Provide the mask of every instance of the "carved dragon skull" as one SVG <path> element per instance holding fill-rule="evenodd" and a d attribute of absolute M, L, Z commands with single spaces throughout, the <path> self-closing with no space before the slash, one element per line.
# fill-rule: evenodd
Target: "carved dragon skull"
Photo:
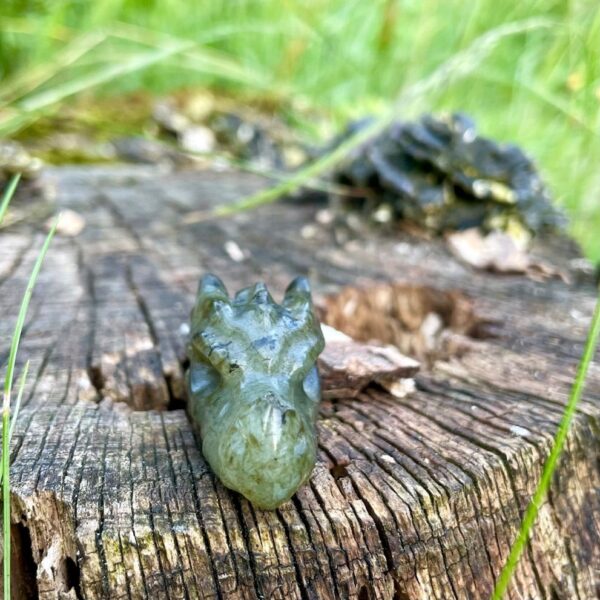
<path fill-rule="evenodd" d="M 189 413 L 201 436 L 203 454 L 224 485 L 241 493 L 259 508 L 273 509 L 290 498 L 308 478 L 315 464 L 317 442 L 315 422 L 320 395 L 320 385 L 316 361 L 324 346 L 323 334 L 313 311 L 309 283 L 304 277 L 298 277 L 288 286 L 281 304 L 275 303 L 264 284 L 259 283 L 241 290 L 231 300 L 220 278 L 208 273 L 200 280 L 195 307 L 192 312 L 189 349 L 190 366 L 188 374 Z"/>

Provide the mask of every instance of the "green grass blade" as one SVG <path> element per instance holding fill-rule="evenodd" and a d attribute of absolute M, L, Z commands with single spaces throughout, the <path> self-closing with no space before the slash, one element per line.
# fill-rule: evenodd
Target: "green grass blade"
<path fill-rule="evenodd" d="M 5 106 L 18 100 L 28 93 L 41 86 L 69 66 L 75 63 L 98 46 L 106 39 L 107 35 L 97 32 L 76 37 L 66 47 L 51 60 L 30 69 L 5 83 L 0 91 L 0 105 Z"/>
<path fill-rule="evenodd" d="M 216 216 L 225 216 L 260 206 L 274 201 L 282 196 L 292 192 L 336 165 L 351 151 L 384 129 L 393 119 L 395 113 L 391 113 L 376 121 L 341 144 L 331 152 L 303 169 L 280 184 L 252 195 L 232 204 L 219 206 L 212 212 Z"/>
<path fill-rule="evenodd" d="M 11 179 L 8 184 L 3 194 L 2 199 L 0 203 L 0 226 L 1 226 L 6 213 L 10 202 L 18 184 L 21 177 L 21 173 L 16 173 Z"/>
<path fill-rule="evenodd" d="M 545 499 L 560 456 L 566 440 L 569 429 L 582 393 L 587 373 L 595 352 L 600 334 L 600 295 L 599 295 L 591 325 L 572 389 L 560 423 L 549 455 L 544 466 L 540 480 L 526 511 L 516 539 L 511 548 L 509 555 L 496 583 L 490 600 L 501 600 L 506 592 L 520 557 L 527 544 L 530 532 L 536 520 L 539 510 Z"/>
<path fill-rule="evenodd" d="M 11 550 L 10 539 L 10 485 L 9 468 L 10 458 L 9 454 L 10 446 L 10 413 L 11 395 L 15 361 L 26 316 L 32 294 L 44 259 L 57 227 L 59 218 L 57 217 L 38 255 L 22 300 L 12 339 L 5 378 L 2 418 L 2 469 L 3 477 L 2 486 L 3 508 L 3 568 L 4 598 L 10 598 L 10 554 Z"/>
<path fill-rule="evenodd" d="M 549 90 L 542 89 L 541 87 L 519 77 L 512 79 L 508 78 L 497 72 L 493 71 L 488 71 L 475 74 L 477 78 L 495 85 L 501 86 L 510 91 L 517 83 L 519 89 L 525 91 L 539 101 L 544 103 L 569 120 L 585 130 L 589 133 L 596 134 L 593 126 L 586 121 L 586 115 L 578 112 L 571 108 L 568 103 L 563 100 L 556 94 Z"/>
<path fill-rule="evenodd" d="M 38 111 L 54 104 L 68 97 L 123 75 L 140 70 L 181 51 L 192 46 L 192 42 L 180 42 L 164 48 L 141 53 L 121 63 L 115 64 L 110 64 L 105 68 L 94 72 L 39 93 L 19 103 L 18 107 L 25 112 L 31 112 Z"/>
<path fill-rule="evenodd" d="M 276 82 L 265 73 L 238 62 L 226 54 L 210 48 L 201 46 L 207 42 L 202 39 L 195 41 L 192 45 L 181 52 L 177 66 L 198 71 L 204 74 L 216 75 L 221 78 L 243 84 L 248 84 L 255 88 L 273 92 L 276 88 Z M 178 43 L 183 43 L 182 39 L 127 23 L 116 23 L 111 30 L 111 36 L 140 44 L 145 44 L 157 48 L 163 48 Z"/>
<path fill-rule="evenodd" d="M 27 377 L 31 361 L 27 360 L 20 378 L 18 386 L 18 390 L 17 397 L 14 408 L 12 411 L 9 433 L 9 440 L 12 440 L 13 433 L 20 409 L 22 401 L 22 398 Z"/>
<path fill-rule="evenodd" d="M 57 217 L 52 227 L 45 240 L 41 250 L 37 258 L 33 269 L 29 279 L 27 287 L 22 300 L 11 343 L 5 378 L 4 392 L 5 396 L 4 400 L 10 405 L 10 394 L 15 362 L 21 335 L 27 312 L 35 284 L 41 268 L 46 253 L 57 228 L 59 217 Z"/>
<path fill-rule="evenodd" d="M 283 183 L 244 198 L 238 202 L 216 207 L 213 216 L 225 216 L 273 202 L 282 196 L 293 192 L 314 177 L 321 175 L 341 162 L 348 154 L 385 129 L 397 116 L 399 109 L 410 106 L 426 94 L 433 92 L 453 79 L 463 78 L 472 74 L 503 38 L 542 28 L 547 28 L 554 24 L 552 20 L 540 18 L 532 18 L 498 27 L 480 36 L 466 49 L 457 53 L 441 64 L 428 76 L 409 86 L 401 92 L 393 106 L 369 126 L 353 135 L 331 152 L 303 169 Z"/>
<path fill-rule="evenodd" d="M 10 420 L 10 424 L 8 436 L 9 444 L 12 439 L 14 429 L 20 408 L 25 384 L 30 364 L 30 361 L 28 360 L 21 375 L 19 382 L 17 398 Z M 4 456 L 9 456 L 3 453 L 2 468 L 0 471 L 0 485 L 4 478 L 4 470 L 5 466 L 4 462 Z M 6 469 L 8 473 L 9 466 L 6 466 Z M 4 429 L 3 434 L 4 436 Z"/>
<path fill-rule="evenodd" d="M 102 68 L 46 90 L 41 91 L 28 97 L 16 104 L 17 114 L 11 116 L 4 123 L 0 123 L 0 135 L 6 135 L 10 134 L 35 120 L 41 111 L 59 103 L 63 100 L 80 92 L 97 86 L 127 74 L 140 70 L 194 46 L 194 42 L 179 42 L 163 48 L 139 53 L 122 62 L 110 64 Z"/>
<path fill-rule="evenodd" d="M 3 481 L 2 485 L 3 511 L 3 586 L 4 598 L 10 598 L 10 554 L 11 550 L 10 537 L 10 492 L 9 469 L 10 460 L 9 451 L 10 447 L 9 432 L 10 413 L 8 409 L 3 409 L 2 416 L 2 469 Z"/>

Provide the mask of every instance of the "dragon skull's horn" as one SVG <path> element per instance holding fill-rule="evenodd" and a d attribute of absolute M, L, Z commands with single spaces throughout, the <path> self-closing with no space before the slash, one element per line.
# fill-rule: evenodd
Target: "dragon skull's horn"
<path fill-rule="evenodd" d="M 265 308 L 275 305 L 274 301 L 263 282 L 259 282 L 251 286 L 245 288 L 236 293 L 234 300 L 234 303 L 239 306 L 251 304 L 261 306 Z"/>
<path fill-rule="evenodd" d="M 229 301 L 228 293 L 222 281 L 216 276 L 210 273 L 204 275 L 200 280 L 197 293 L 197 301 L 199 302 L 219 300 L 225 301 Z"/>
<path fill-rule="evenodd" d="M 209 273 L 202 276 L 199 283 L 196 302 L 193 314 L 203 315 L 207 318 L 210 314 L 215 315 L 219 315 L 219 318 L 226 318 L 231 312 L 230 300 L 226 289 L 222 281 L 214 275 Z"/>
<path fill-rule="evenodd" d="M 307 277 L 299 276 L 294 279 L 286 289 L 282 305 L 295 312 L 299 311 L 304 312 L 311 309 L 312 305 L 311 298 L 311 290 Z"/>
<path fill-rule="evenodd" d="M 250 297 L 252 302 L 256 304 L 263 304 L 274 305 L 274 301 L 267 289 L 266 285 L 262 282 L 257 282 L 250 290 Z"/>

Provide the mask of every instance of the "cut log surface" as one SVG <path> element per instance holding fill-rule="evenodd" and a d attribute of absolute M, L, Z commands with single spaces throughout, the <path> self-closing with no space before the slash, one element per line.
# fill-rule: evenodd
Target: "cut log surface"
<path fill-rule="evenodd" d="M 19 354 L 18 372 L 30 358 L 30 375 L 11 446 L 14 597 L 47 599 L 339 599 L 488 599 L 535 487 L 567 399 L 594 306 L 595 289 L 575 251 L 563 239 L 541 245 L 537 252 L 571 279 L 536 282 L 522 276 L 479 273 L 453 259 L 442 243 L 375 231 L 336 236 L 331 219 L 314 217 L 325 205 L 290 200 L 216 221 L 194 222 L 193 215 L 260 189 L 267 183 L 255 175 L 203 172 L 164 173 L 153 167 L 63 167 L 45 173 L 56 185 L 56 204 L 85 218 L 85 229 L 77 235 L 55 237 L 33 297 Z M 319 421 L 319 459 L 309 483 L 275 512 L 261 512 L 219 483 L 205 462 L 185 410 L 184 380 L 187 324 L 198 278 L 208 270 L 219 275 L 231 291 L 264 279 L 277 300 L 294 275 L 309 275 L 321 319 L 359 341 L 391 344 L 422 363 L 412 394 L 394 394 L 378 383 L 357 393 L 343 388 L 322 402 Z M 599 597 L 600 535 L 600 365 L 595 361 L 553 483 L 510 588 L 510 599 L 591 599 Z M 37 216 L 0 232 L 0 352 L 4 363 L 21 296 L 45 232 Z"/>

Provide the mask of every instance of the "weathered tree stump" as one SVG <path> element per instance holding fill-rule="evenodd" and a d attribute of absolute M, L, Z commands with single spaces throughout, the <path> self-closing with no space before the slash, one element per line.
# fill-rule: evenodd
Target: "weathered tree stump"
<path fill-rule="evenodd" d="M 315 204 L 289 201 L 219 221 L 196 222 L 189 216 L 257 189 L 266 183 L 253 175 L 203 173 L 161 174 L 147 167 L 61 168 L 45 175 L 56 180 L 58 205 L 78 212 L 87 222 L 80 236 L 55 238 L 33 298 L 18 359 L 33 362 L 12 445 L 12 513 L 15 597 L 53 599 L 183 598 L 414 599 L 488 598 L 536 484 L 569 391 L 593 307 L 595 290 L 572 249 L 560 240 L 539 250 L 571 277 L 571 284 L 555 279 L 540 283 L 521 277 L 477 273 L 451 258 L 442 242 L 373 233 L 338 244 L 329 224 L 315 222 Z M 198 278 L 205 271 L 217 272 L 231 290 L 263 278 L 277 295 L 297 273 L 310 276 L 323 320 L 358 339 L 388 341 L 425 362 L 412 394 L 397 398 L 378 385 L 323 401 L 319 425 L 320 459 L 309 484 L 276 512 L 261 512 L 218 483 L 203 459 L 184 409 L 185 329 Z M 552 489 L 513 581 L 510 598 L 598 598 L 600 551 L 599 453 L 600 368 L 595 362 Z M 20 299 L 43 235 L 38 221 L 18 224 L 0 234 L 1 352 L 5 358 Z"/>

